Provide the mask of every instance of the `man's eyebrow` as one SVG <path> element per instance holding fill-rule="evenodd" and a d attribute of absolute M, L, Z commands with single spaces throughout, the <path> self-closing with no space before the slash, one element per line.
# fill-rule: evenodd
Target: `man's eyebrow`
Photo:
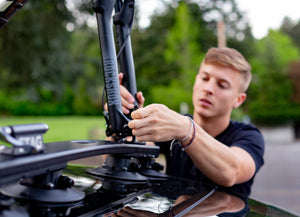
<path fill-rule="evenodd" d="M 227 79 L 226 78 L 226 77 L 222 78 L 218 78 L 219 81 L 229 83 L 227 84 L 231 85 L 231 81 Z M 200 73 L 198 74 L 204 74 L 208 76 L 209 76 L 212 74 L 205 70 L 200 70 Z"/>
<path fill-rule="evenodd" d="M 201 69 L 200 73 L 204 73 L 205 75 L 209 75 L 210 73 L 206 71 L 202 70 Z"/>

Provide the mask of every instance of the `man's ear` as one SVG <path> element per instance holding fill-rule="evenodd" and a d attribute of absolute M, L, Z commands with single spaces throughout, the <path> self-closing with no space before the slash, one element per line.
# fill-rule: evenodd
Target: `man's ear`
<path fill-rule="evenodd" d="M 237 108 L 246 100 L 247 96 L 247 94 L 245 93 L 240 93 L 237 98 L 235 104 L 234 102 L 233 108 Z"/>

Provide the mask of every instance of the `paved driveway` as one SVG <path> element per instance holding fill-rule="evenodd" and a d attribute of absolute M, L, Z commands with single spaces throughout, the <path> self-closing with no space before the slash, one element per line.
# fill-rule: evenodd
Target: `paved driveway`
<path fill-rule="evenodd" d="M 300 141 L 285 144 L 268 143 L 266 144 L 265 161 L 265 165 L 257 175 L 252 189 L 252 193 L 251 197 L 273 205 L 275 205 L 293 212 L 300 215 Z"/>

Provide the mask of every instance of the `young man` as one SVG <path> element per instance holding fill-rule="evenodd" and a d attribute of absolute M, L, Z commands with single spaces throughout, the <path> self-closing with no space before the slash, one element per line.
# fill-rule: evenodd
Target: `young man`
<path fill-rule="evenodd" d="M 152 104 L 143 108 L 138 109 L 131 114 L 133 120 L 129 122 L 129 126 L 136 137 L 138 141 L 153 142 L 161 146 L 162 150 L 169 149 L 171 143 L 171 149 L 167 155 L 167 173 L 171 175 L 202 181 L 208 181 L 220 186 L 229 187 L 239 192 L 249 196 L 254 177 L 263 164 L 264 144 L 263 138 L 259 130 L 252 125 L 236 122 L 230 120 L 232 109 L 237 108 L 246 100 L 246 91 L 249 85 L 251 78 L 251 67 L 242 55 L 234 49 L 230 48 L 211 48 L 208 51 L 201 65 L 193 87 L 193 102 L 194 108 L 193 117 L 182 115 L 160 104 Z M 133 98 L 122 86 L 121 90 L 123 110 L 126 114 L 133 106 Z M 141 92 L 138 92 L 137 98 L 141 105 L 145 102 Z"/>

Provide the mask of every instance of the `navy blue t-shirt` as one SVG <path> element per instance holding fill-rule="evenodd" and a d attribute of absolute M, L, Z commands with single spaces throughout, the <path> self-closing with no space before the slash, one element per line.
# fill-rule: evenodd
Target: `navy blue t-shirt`
<path fill-rule="evenodd" d="M 231 121 L 229 125 L 222 133 L 215 137 L 215 139 L 224 144 L 230 147 L 235 146 L 239 147 L 247 151 L 252 157 L 255 163 L 256 167 L 255 175 L 264 163 L 263 157 L 264 151 L 264 140 L 262 135 L 258 129 L 251 124 L 247 124 L 233 121 Z M 180 177 L 197 181 L 212 183 L 193 163 L 191 159 L 182 149 L 179 143 L 176 141 L 173 145 L 172 150 L 170 150 L 170 142 L 156 143 L 161 147 L 161 152 L 165 154 L 167 163 L 166 173 L 170 175 Z M 255 174 L 250 180 L 244 183 L 235 185 L 229 188 L 232 190 L 241 193 L 249 197 L 251 191 L 251 187 L 254 179 Z"/>

